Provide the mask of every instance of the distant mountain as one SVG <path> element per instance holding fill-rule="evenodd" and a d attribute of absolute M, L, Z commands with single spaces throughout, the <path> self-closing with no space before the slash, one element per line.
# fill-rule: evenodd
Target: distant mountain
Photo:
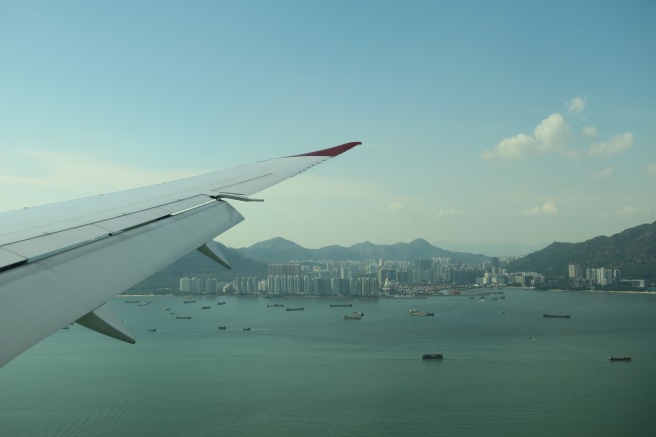
<path fill-rule="evenodd" d="M 226 282 L 240 276 L 255 276 L 261 278 L 267 276 L 267 263 L 285 263 L 294 260 L 352 260 L 365 259 L 414 260 L 420 258 L 447 257 L 457 262 L 472 263 L 481 263 L 489 258 L 483 255 L 447 251 L 433 246 L 425 240 L 418 239 L 408 243 L 398 243 L 391 245 L 376 245 L 369 242 L 359 243 L 349 247 L 335 245 L 317 249 L 308 249 L 286 239 L 278 237 L 258 243 L 246 248 L 233 249 L 220 244 L 222 251 L 232 266 L 232 270 L 227 270 L 196 251 L 185 256 L 167 267 L 130 288 L 127 293 L 154 292 L 164 293 L 178 289 L 180 277 L 214 278 Z"/>
<path fill-rule="evenodd" d="M 244 257 L 236 250 L 227 247 L 219 243 L 221 249 L 231 265 L 231 270 L 226 269 L 197 251 L 193 251 L 162 270 L 142 281 L 129 289 L 127 293 L 150 292 L 158 291 L 164 293 L 171 290 L 178 290 L 180 277 L 213 278 L 227 282 L 238 276 L 249 276 L 264 277 L 267 273 L 267 264 Z"/>
<path fill-rule="evenodd" d="M 243 257 L 247 257 L 260 262 L 269 263 L 281 263 L 286 262 L 290 259 L 307 259 L 311 254 L 312 249 L 307 249 L 293 242 L 280 237 L 277 237 L 272 239 L 256 243 L 248 248 L 244 248 L 236 249 Z"/>
<path fill-rule="evenodd" d="M 216 278 L 220 281 L 229 281 L 238 276 L 248 276 L 265 277 L 267 273 L 267 264 L 306 260 L 340 260 L 379 259 L 412 261 L 421 258 L 445 257 L 460 263 L 481 263 L 490 259 L 486 255 L 463 252 L 454 252 L 437 247 L 422 239 L 417 239 L 409 243 L 398 243 L 390 245 L 377 245 L 367 241 L 347 247 L 336 245 L 315 249 L 305 248 L 291 241 L 279 237 L 257 243 L 247 248 L 235 249 L 220 245 L 232 266 L 232 270 L 227 270 L 195 251 L 131 288 L 129 293 L 177 290 L 180 277 Z M 557 242 L 510 263 L 505 267 L 511 271 L 534 271 L 550 277 L 568 277 L 568 263 L 578 264 L 583 268 L 602 268 L 621 269 L 623 279 L 645 279 L 651 282 L 656 280 L 656 222 L 631 228 L 610 237 L 600 236 L 581 243 L 563 243 Z"/>
<path fill-rule="evenodd" d="M 622 277 L 628 279 L 646 279 L 652 281 L 656 278 L 656 222 L 631 228 L 610 237 L 599 236 L 581 243 L 565 243 L 555 242 L 547 247 L 508 264 L 507 269 L 514 271 L 533 271 L 554 277 L 567 277 L 569 263 L 579 264 L 582 268 L 600 268 L 621 269 Z"/>
<path fill-rule="evenodd" d="M 246 248 L 236 249 L 244 256 L 264 263 L 283 263 L 295 260 L 344 260 L 373 259 L 414 260 L 419 258 L 447 257 L 457 262 L 474 263 L 482 263 L 490 258 L 484 255 L 448 251 L 434 246 L 422 239 L 417 239 L 409 243 L 398 243 L 391 245 L 377 245 L 370 242 L 365 242 L 346 247 L 336 245 L 328 246 L 318 249 L 310 249 L 304 248 L 288 240 L 278 237 L 273 239 L 258 243 Z"/>
<path fill-rule="evenodd" d="M 473 253 L 481 253 L 489 256 L 506 257 L 512 257 L 525 256 L 531 253 L 546 247 L 549 243 L 533 244 L 496 243 L 454 243 L 439 241 L 432 244 L 450 251 Z"/>
<path fill-rule="evenodd" d="M 294 260 L 347 260 L 370 259 L 413 260 L 419 258 L 448 257 L 457 262 L 480 263 L 488 259 L 485 255 L 450 252 L 433 246 L 425 240 L 418 239 L 408 243 L 399 243 L 392 245 L 376 245 L 369 242 L 360 243 L 349 247 L 335 245 L 317 249 L 308 249 L 286 239 L 278 237 L 258 243 L 246 248 L 232 249 L 220 244 L 222 250 L 232 267 L 231 271 L 227 270 L 196 251 L 185 256 L 162 270 L 130 288 L 127 293 L 154 292 L 164 293 L 178 289 L 180 277 L 214 278 L 226 282 L 240 276 L 254 276 L 262 278 L 267 275 L 267 263 L 285 263 Z"/>

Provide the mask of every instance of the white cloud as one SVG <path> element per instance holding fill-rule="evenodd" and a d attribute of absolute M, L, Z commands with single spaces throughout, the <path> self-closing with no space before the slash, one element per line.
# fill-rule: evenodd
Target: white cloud
<path fill-rule="evenodd" d="M 438 212 L 436 217 L 439 219 L 449 216 L 457 215 L 461 215 L 462 213 L 462 211 L 453 209 L 449 210 L 445 210 L 441 211 Z"/>
<path fill-rule="evenodd" d="M 646 167 L 647 173 L 652 176 L 656 177 L 656 164 L 651 164 Z"/>
<path fill-rule="evenodd" d="M 399 211 L 404 209 L 404 207 L 402 203 L 398 202 L 394 202 L 390 204 L 389 204 L 387 208 L 390 211 Z"/>
<path fill-rule="evenodd" d="M 554 153 L 558 154 L 567 153 L 569 137 L 569 125 L 561 114 L 555 113 L 540 122 L 535 129 L 533 135 L 520 134 L 513 137 L 502 140 L 492 151 L 484 151 L 482 155 L 484 159 L 502 158 L 507 159 L 518 159 L 537 154 L 541 155 Z"/>
<path fill-rule="evenodd" d="M 525 214 L 538 215 L 540 214 L 545 215 L 551 215 L 557 213 L 558 209 L 552 201 L 548 201 L 542 206 L 536 206 L 532 208 L 526 209 L 524 211 Z"/>
<path fill-rule="evenodd" d="M 588 156 L 613 155 L 620 153 L 627 149 L 633 145 L 633 135 L 630 131 L 614 137 L 603 143 L 594 143 L 590 144 L 590 148 L 588 151 Z"/>
<path fill-rule="evenodd" d="M 588 137 L 593 137 L 595 136 L 597 132 L 595 127 L 591 126 L 587 126 L 589 127 L 583 127 L 582 132 L 583 136 Z"/>
<path fill-rule="evenodd" d="M 534 155 L 545 155 L 549 154 L 569 156 L 573 158 L 579 158 L 583 156 L 608 156 L 621 153 L 633 145 L 633 134 L 629 132 L 609 138 L 607 141 L 598 143 L 589 143 L 588 150 L 571 148 L 570 145 L 573 141 L 570 131 L 570 126 L 561 113 L 553 113 L 539 123 L 535 128 L 532 135 L 523 133 L 503 139 L 491 150 L 483 150 L 481 157 L 487 160 L 498 158 L 515 160 L 525 158 Z M 567 113 L 580 116 L 586 107 L 586 101 L 580 97 L 576 97 L 566 103 Z M 582 127 L 581 134 L 582 138 L 590 139 L 597 135 L 597 129 L 593 126 Z"/>
<path fill-rule="evenodd" d="M 584 99 L 580 97 L 575 97 L 565 104 L 567 108 L 567 112 L 569 113 L 573 113 L 577 115 L 580 115 L 586 107 L 586 103 Z"/>
<path fill-rule="evenodd" d="M 608 166 L 603 170 L 596 172 L 591 176 L 591 180 L 597 180 L 609 177 L 612 175 L 613 171 L 612 167 Z"/>
<path fill-rule="evenodd" d="M 595 143 L 591 144 L 588 152 L 588 156 L 611 155 L 618 154 L 631 147 L 633 143 L 633 135 L 630 131 L 621 135 L 610 138 L 608 141 L 601 143 Z"/>
<path fill-rule="evenodd" d="M 637 208 L 630 206 L 628 206 L 618 211 L 620 215 L 632 215 L 638 212 Z"/>

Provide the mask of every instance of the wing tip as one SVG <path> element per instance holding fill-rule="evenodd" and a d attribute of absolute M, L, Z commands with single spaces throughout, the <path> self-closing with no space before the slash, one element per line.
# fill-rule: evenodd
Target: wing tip
<path fill-rule="evenodd" d="M 360 142 L 350 142 L 340 145 L 329 148 L 301 154 L 290 156 L 290 157 L 313 156 L 317 156 L 334 157 L 339 155 L 345 152 L 358 145 L 363 144 Z"/>

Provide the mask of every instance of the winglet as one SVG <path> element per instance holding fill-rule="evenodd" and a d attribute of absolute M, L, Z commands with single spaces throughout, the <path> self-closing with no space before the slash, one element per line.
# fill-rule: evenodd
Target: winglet
<path fill-rule="evenodd" d="M 76 320 L 77 323 L 87 328 L 122 341 L 132 344 L 137 343 L 129 334 L 127 330 L 123 327 L 121 322 L 116 318 L 107 304 L 103 304 L 103 305 L 90 312 Z"/>
<path fill-rule="evenodd" d="M 319 156 L 334 157 L 339 155 L 345 152 L 358 145 L 363 144 L 360 142 L 350 142 L 337 146 L 329 148 L 307 153 L 295 155 L 289 157 L 314 156 Z"/>

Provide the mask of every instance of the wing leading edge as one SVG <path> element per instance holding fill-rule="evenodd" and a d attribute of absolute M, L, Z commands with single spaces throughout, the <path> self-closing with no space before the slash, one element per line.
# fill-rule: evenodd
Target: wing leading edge
<path fill-rule="evenodd" d="M 248 164 L 225 170 L 166 183 L 36 207 L 0 213 L 0 367 L 30 347 L 69 323 L 74 322 L 127 342 L 135 342 L 121 323 L 116 321 L 105 304 L 108 300 L 195 249 L 228 268 L 229 264 L 213 239 L 244 219 L 226 200 L 253 200 L 249 196 L 298 174 L 319 163 L 345 152 L 362 143 L 354 142 L 318 151 Z"/>

